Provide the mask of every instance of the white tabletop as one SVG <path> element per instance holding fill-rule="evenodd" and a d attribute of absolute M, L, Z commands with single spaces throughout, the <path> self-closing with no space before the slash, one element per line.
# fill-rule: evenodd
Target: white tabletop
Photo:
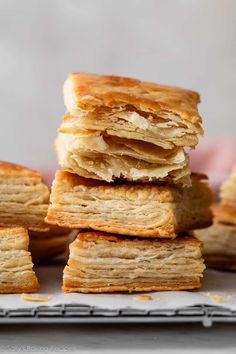
<path fill-rule="evenodd" d="M 204 328 L 199 324 L 187 324 L 169 325 L 171 324 L 159 325 L 152 324 L 100 325 L 3 325 L 0 326 L 0 352 L 45 353 L 59 352 L 68 353 L 76 352 L 85 353 L 102 353 L 106 352 L 113 353 L 155 353 L 198 353 L 236 353 L 236 325 L 230 324 L 215 324 L 210 328 Z"/>

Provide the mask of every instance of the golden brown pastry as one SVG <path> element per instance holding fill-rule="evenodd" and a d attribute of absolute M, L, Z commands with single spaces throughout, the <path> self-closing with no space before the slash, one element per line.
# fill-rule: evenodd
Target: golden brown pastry
<path fill-rule="evenodd" d="M 28 252 L 29 237 L 26 229 L 19 227 L 0 227 L 0 293 L 11 293 L 30 292 L 34 292 L 38 290 L 39 284 L 35 274 L 33 270 L 33 265 L 30 252 Z"/>
<path fill-rule="evenodd" d="M 235 209 L 236 211 L 236 164 L 235 164 L 232 169 L 232 171 L 227 180 L 222 184 L 220 193 L 221 203 Z"/>
<path fill-rule="evenodd" d="M 46 216 L 49 203 L 49 190 L 42 178 L 39 172 L 30 169 L 19 165 L 1 161 L 0 164 L 0 226 L 7 226 L 11 227 L 16 226 L 26 227 L 29 231 L 30 241 L 30 250 L 32 253 L 33 261 L 37 261 L 43 259 L 48 259 L 52 256 L 60 254 L 66 250 L 69 242 L 69 231 L 61 228 L 46 224 L 44 220 Z"/>
<path fill-rule="evenodd" d="M 174 186 L 162 186 L 146 184 L 110 184 L 82 178 L 74 174 L 63 171 L 57 171 L 52 187 L 51 198 L 51 203 L 49 207 L 46 222 L 64 227 L 72 228 L 83 228 L 134 236 L 170 238 L 174 238 L 178 232 L 188 229 L 202 228 L 211 224 L 212 215 L 209 208 L 211 201 L 211 192 L 207 183 L 200 180 L 205 177 L 201 175 L 192 175 L 192 187 L 186 188 L 178 188 Z"/>
<path fill-rule="evenodd" d="M 211 227 L 201 230 L 195 231 L 195 235 L 204 242 L 204 257 L 205 257 L 207 266 L 218 269 L 231 270 L 236 270 L 236 164 L 233 168 L 231 173 L 227 180 L 221 185 L 220 192 L 220 203 L 212 207 L 214 218 L 214 222 Z"/>
<path fill-rule="evenodd" d="M 170 149 L 176 146 L 194 146 L 198 143 L 197 135 L 203 132 L 201 125 L 202 122 L 197 109 L 200 98 L 198 93 L 185 89 L 157 84 L 123 77 L 99 75 L 88 73 L 71 73 L 65 83 L 64 90 L 64 94 L 65 104 L 70 114 L 66 115 L 60 131 L 73 134 L 83 131 L 95 131 L 104 132 L 108 135 L 132 139 L 149 142 L 162 147 L 166 149 Z"/>
<path fill-rule="evenodd" d="M 195 236 L 202 241 L 204 245 L 203 250 L 203 255 L 205 259 L 207 267 L 219 269 L 232 270 L 236 270 L 236 225 L 228 225 L 216 222 L 215 221 L 213 225 L 206 229 L 198 230 L 195 231 Z"/>
<path fill-rule="evenodd" d="M 232 225 L 236 225 L 236 207 L 233 207 L 229 204 L 223 204 L 222 202 L 213 207 L 214 217 L 215 221 L 219 223 L 227 224 Z"/>
<path fill-rule="evenodd" d="M 217 223 L 220 223 L 232 225 L 236 225 L 236 165 L 234 165 L 231 173 L 225 182 L 221 184 L 220 191 L 220 202 L 219 204 L 214 206 L 213 209 L 214 214 L 214 218 Z"/>
<path fill-rule="evenodd" d="M 68 264 L 65 268 L 63 278 L 63 291 L 68 292 L 96 293 L 107 292 L 115 292 L 120 291 L 125 292 L 179 290 L 195 289 L 201 286 L 200 279 L 205 268 L 201 254 L 201 242 L 190 236 L 180 236 L 173 240 L 161 239 L 136 239 L 97 232 L 85 232 L 79 234 L 77 238 L 70 246 L 70 255 Z"/>
<path fill-rule="evenodd" d="M 155 84 L 128 78 L 84 73 L 71 73 L 66 81 L 64 88 L 65 105 L 68 111 L 64 117 L 62 124 L 59 130 L 60 134 L 57 140 L 56 147 L 59 163 L 63 168 L 76 173 L 86 178 L 100 179 L 109 182 L 119 179 L 131 181 L 148 182 L 162 181 L 190 185 L 190 171 L 187 156 L 183 148 L 187 146 L 195 146 L 198 142 L 198 135 L 203 133 L 201 118 L 198 113 L 197 106 L 200 100 L 198 93 L 180 88 Z"/>
<path fill-rule="evenodd" d="M 0 161 L 0 226 L 22 226 L 34 231 L 45 231 L 49 230 L 49 226 L 44 221 L 47 212 L 49 200 L 49 189 L 43 181 L 42 177 L 39 172 L 27 168 L 22 166 L 7 162 Z"/>

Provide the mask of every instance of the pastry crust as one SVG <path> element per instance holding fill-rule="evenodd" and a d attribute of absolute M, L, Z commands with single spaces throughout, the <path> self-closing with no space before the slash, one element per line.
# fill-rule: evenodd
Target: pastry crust
<path fill-rule="evenodd" d="M 14 163 L 4 161 L 0 161 L 0 176 L 4 178 L 4 177 L 8 176 L 9 177 L 14 177 L 18 176 L 19 177 L 27 177 L 38 178 L 40 182 L 41 180 L 42 182 L 42 177 L 39 173 L 39 172 L 28 168 L 21 165 L 18 165 Z"/>
<path fill-rule="evenodd" d="M 111 185 L 107 183 L 83 178 L 65 171 L 57 171 L 52 187 L 51 200 L 46 219 L 46 222 L 59 225 L 61 227 L 91 229 L 120 234 L 134 236 L 169 238 L 174 238 L 178 232 L 190 229 L 202 228 L 210 225 L 212 220 L 212 215 L 209 207 L 211 203 L 212 195 L 207 183 L 201 182 L 203 175 L 192 175 L 192 187 L 186 188 L 179 188 L 172 186 L 162 186 L 146 184 L 116 184 Z"/>
<path fill-rule="evenodd" d="M 202 121 L 197 109 L 197 105 L 200 101 L 199 94 L 195 92 L 175 87 L 167 86 L 126 78 L 85 73 L 71 73 L 64 84 L 64 94 L 65 104 L 69 112 L 65 115 L 59 132 L 66 133 L 90 135 L 96 132 L 111 136 L 148 142 L 162 147 L 166 149 L 171 149 L 177 146 L 195 146 L 198 142 L 198 135 L 204 133 L 201 125 Z"/>
<path fill-rule="evenodd" d="M 22 166 L 2 161 L 0 163 L 0 226 L 7 226 L 11 227 L 18 226 L 22 226 L 34 231 L 45 231 L 49 230 L 49 226 L 44 221 L 47 212 L 49 200 L 49 190 L 44 182 L 40 173 Z"/>
<path fill-rule="evenodd" d="M 214 218 L 214 222 L 212 226 L 206 229 L 200 230 L 195 232 L 196 236 L 204 242 L 204 255 L 206 259 L 206 263 L 208 267 L 227 270 L 236 270 L 236 164 L 232 169 L 231 173 L 227 180 L 222 184 L 220 194 L 220 203 L 212 207 Z"/>
<path fill-rule="evenodd" d="M 220 223 L 232 225 L 236 225 L 236 208 L 232 207 L 231 205 L 227 204 L 219 203 L 221 204 L 215 205 L 213 209 L 215 221 L 218 223 Z"/>
<path fill-rule="evenodd" d="M 191 185 L 189 162 L 188 157 L 183 148 L 179 147 L 168 150 L 162 148 L 154 144 L 130 139 L 123 139 L 115 137 L 99 135 L 89 136 L 83 136 L 83 134 L 59 134 L 55 144 L 59 164 L 65 169 L 78 174 L 86 178 L 93 178 L 110 182 L 117 180 L 136 181 L 145 183 L 150 182 L 170 182 L 187 186 Z"/>
<path fill-rule="evenodd" d="M 218 205 L 214 205 L 213 210 L 216 224 L 217 223 L 219 223 L 231 225 L 236 225 L 236 165 L 234 165 L 231 173 L 225 182 L 221 185 L 220 192 L 220 202 Z"/>
<path fill-rule="evenodd" d="M 148 182 L 157 182 L 178 183 L 184 186 L 190 185 L 190 169 L 187 155 L 184 151 L 185 146 L 195 147 L 198 142 L 198 135 L 203 134 L 202 121 L 197 109 L 200 98 L 198 93 L 180 88 L 156 84 L 129 78 L 85 73 L 71 73 L 65 83 L 64 88 L 64 97 L 66 106 L 68 110 L 59 129 L 59 134 L 56 144 L 58 160 L 62 168 L 78 174 L 86 178 L 93 178 L 110 182 L 117 180 Z"/>
<path fill-rule="evenodd" d="M 227 180 L 221 185 L 220 192 L 220 203 L 212 207 L 214 218 L 214 222 L 212 226 L 206 229 L 194 231 L 196 236 L 204 242 L 204 258 L 205 256 L 207 266 L 212 268 L 236 271 L 236 165 L 234 165 L 231 173 Z"/>
<path fill-rule="evenodd" d="M 26 229 L 19 227 L 10 228 L 4 227 L 0 227 L 0 293 L 10 293 L 33 292 L 37 291 L 39 287 L 39 283 L 33 270 L 33 265 L 30 252 L 28 252 L 29 237 Z"/>
<path fill-rule="evenodd" d="M 205 263 L 207 267 L 208 268 L 212 268 L 222 270 L 232 271 L 236 271 L 236 257 L 231 256 L 219 255 L 207 255 L 209 256 L 205 257 Z"/>
<path fill-rule="evenodd" d="M 145 112 L 167 112 L 177 114 L 185 120 L 199 125 L 202 121 L 197 110 L 197 105 L 200 101 L 199 93 L 192 91 L 172 86 L 161 85 L 129 78 L 114 76 L 93 74 L 89 73 L 71 73 L 68 78 L 65 84 L 64 89 L 65 104 L 69 112 L 76 113 L 78 109 L 89 110 L 93 110 L 97 107 L 112 107 L 130 105 Z"/>
<path fill-rule="evenodd" d="M 74 281 L 70 281 L 70 279 L 65 279 L 64 284 L 62 290 L 65 292 L 95 293 L 103 293 L 126 292 L 131 293 L 136 292 L 140 292 L 163 291 L 173 291 L 188 290 L 197 289 L 201 287 L 201 283 L 199 277 L 189 277 L 185 280 L 182 278 L 176 278 L 174 283 L 174 280 L 166 281 L 158 280 L 156 285 L 150 285 L 149 283 L 133 282 L 131 284 L 127 285 L 124 284 L 115 286 L 111 285 L 107 286 L 102 286 L 99 282 L 93 286 L 87 286 L 80 282 L 76 283 Z"/>
<path fill-rule="evenodd" d="M 195 230 L 195 236 L 203 242 L 203 255 L 205 259 L 207 266 L 213 268 L 229 270 L 236 270 L 236 226 L 232 225 L 222 224 L 215 221 L 213 225 L 206 229 L 200 230 Z"/>
<path fill-rule="evenodd" d="M 201 287 L 200 278 L 205 267 L 201 255 L 201 242 L 190 236 L 180 236 L 174 240 L 142 239 L 134 239 L 126 237 L 111 235 L 99 232 L 85 232 L 79 234 L 77 238 L 70 246 L 70 255 L 68 263 L 64 271 L 63 280 L 63 291 L 68 292 L 93 292 L 97 293 L 102 292 L 116 292 L 118 291 L 127 292 L 169 290 L 180 290 L 197 288 Z"/>
<path fill-rule="evenodd" d="M 236 210 L 236 163 L 232 168 L 232 169 L 231 173 L 226 181 L 222 184 L 220 194 L 221 201 L 223 205 L 228 206 L 235 209 Z M 235 212 L 236 215 L 236 211 Z"/>
<path fill-rule="evenodd" d="M 70 230 L 46 224 L 44 220 L 47 214 L 47 210 L 49 205 L 49 190 L 39 172 L 32 170 L 26 167 L 7 162 L 0 161 L 0 226 L 6 226 L 10 227 L 19 226 L 29 229 L 30 243 L 30 249 L 34 261 L 48 260 L 51 257 L 65 252 L 68 247 Z M 18 237 L 14 242 L 19 242 Z M 10 235 L 14 239 L 14 233 Z"/>

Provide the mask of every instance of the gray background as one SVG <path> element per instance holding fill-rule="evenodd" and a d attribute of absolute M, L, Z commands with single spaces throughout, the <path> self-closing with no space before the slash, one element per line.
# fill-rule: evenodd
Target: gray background
<path fill-rule="evenodd" d="M 205 136 L 234 136 L 236 129 L 235 111 L 236 75 L 235 69 L 236 57 L 236 0 L 230 0 L 89 0 L 0 0 L 0 115 L 1 119 L 0 140 L 0 159 L 9 160 L 44 168 L 55 166 L 56 161 L 52 146 L 55 133 L 65 109 L 63 105 L 62 86 L 69 71 L 88 71 L 124 75 L 164 83 L 177 85 L 198 90 L 202 96 L 201 112 L 204 118 Z"/>

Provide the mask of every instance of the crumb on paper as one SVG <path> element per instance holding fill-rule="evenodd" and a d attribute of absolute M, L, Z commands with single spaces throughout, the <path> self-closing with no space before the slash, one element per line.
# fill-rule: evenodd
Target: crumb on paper
<path fill-rule="evenodd" d="M 220 303 L 225 301 L 224 297 L 208 292 L 206 295 L 211 299 L 216 302 Z"/>
<path fill-rule="evenodd" d="M 136 300 L 145 301 L 149 301 L 153 300 L 152 296 L 148 295 L 138 295 L 134 296 L 135 301 Z"/>
<path fill-rule="evenodd" d="M 43 296 L 35 295 L 24 293 L 22 293 L 21 296 L 22 299 L 26 301 L 37 302 L 46 302 L 50 300 L 51 298 L 51 296 Z"/>

